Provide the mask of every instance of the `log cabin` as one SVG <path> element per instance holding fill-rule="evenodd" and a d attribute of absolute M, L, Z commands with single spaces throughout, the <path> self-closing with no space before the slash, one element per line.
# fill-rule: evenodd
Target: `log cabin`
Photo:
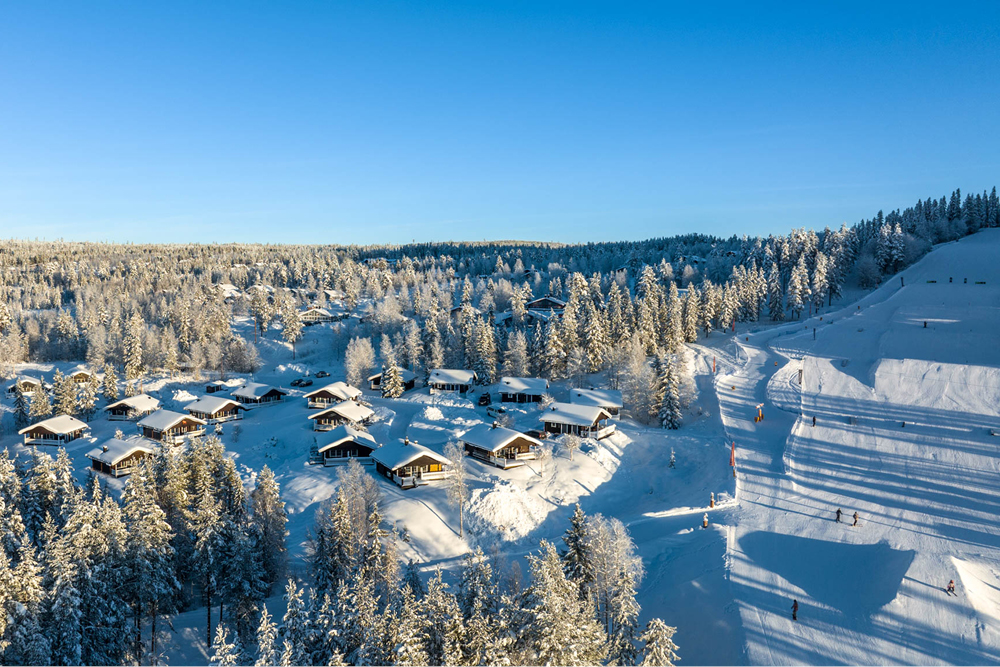
<path fill-rule="evenodd" d="M 532 300 L 526 303 L 525 306 L 528 310 L 563 310 L 566 306 L 566 302 L 550 295 L 546 295 Z"/>
<path fill-rule="evenodd" d="M 80 384 L 90 382 L 93 380 L 98 380 L 99 376 L 83 366 L 78 366 L 68 373 L 67 376 L 75 383 Z"/>
<path fill-rule="evenodd" d="M 105 441 L 100 445 L 89 452 L 86 456 L 92 460 L 92 466 L 93 470 L 116 477 L 120 477 L 131 473 L 142 460 L 153 453 L 153 447 L 142 438 L 134 437 L 127 440 L 112 438 Z"/>
<path fill-rule="evenodd" d="M 450 392 L 456 392 L 462 394 L 467 393 L 477 378 L 476 374 L 473 370 L 457 369 L 434 369 L 430 372 L 427 384 L 430 389 L 431 394 Z"/>
<path fill-rule="evenodd" d="M 107 412 L 109 421 L 127 421 L 136 420 L 152 413 L 160 408 L 160 400 L 142 393 L 137 395 L 125 398 L 107 405 L 104 409 Z"/>
<path fill-rule="evenodd" d="M 445 457 L 405 437 L 404 439 L 380 447 L 371 453 L 376 465 L 376 470 L 390 480 L 404 488 L 412 488 L 432 481 L 444 479 L 447 475 L 452 462 Z"/>
<path fill-rule="evenodd" d="M 137 423 L 139 431 L 144 437 L 174 445 L 180 444 L 188 439 L 206 434 L 206 421 L 189 415 L 161 409 L 145 417 Z"/>
<path fill-rule="evenodd" d="M 570 392 L 570 403 L 577 405 L 594 406 L 602 408 L 614 417 L 618 415 L 623 407 L 622 392 L 617 390 L 591 388 L 587 389 L 573 388 Z"/>
<path fill-rule="evenodd" d="M 501 468 L 506 469 L 524 465 L 526 460 L 536 460 L 538 448 L 543 445 L 539 440 L 514 430 L 502 427 L 495 423 L 493 425 L 479 424 L 468 431 L 460 438 L 465 450 L 472 456 Z"/>
<path fill-rule="evenodd" d="M 335 321 L 335 316 L 327 309 L 319 307 L 311 307 L 300 312 L 300 320 L 307 326 L 322 323 L 326 323 Z"/>
<path fill-rule="evenodd" d="M 362 396 L 362 391 L 342 381 L 338 381 L 305 394 L 304 397 L 309 408 L 325 408 L 344 401 L 352 400 L 356 400 Z"/>
<path fill-rule="evenodd" d="M 206 396 L 188 405 L 184 408 L 190 415 L 204 421 L 207 424 L 215 424 L 242 419 L 242 413 L 248 409 L 240 403 L 230 398 Z"/>
<path fill-rule="evenodd" d="M 502 377 L 498 385 L 502 402 L 525 403 L 535 403 L 540 402 L 547 392 L 549 386 L 548 379 L 542 378 Z"/>
<path fill-rule="evenodd" d="M 22 429 L 17 432 L 24 437 L 24 445 L 62 445 L 81 437 L 91 429 L 87 424 L 71 416 L 65 415 L 57 415 Z"/>
<path fill-rule="evenodd" d="M 365 424 L 375 415 L 374 411 L 362 404 L 350 400 L 342 402 L 309 416 L 309 420 L 313 420 L 313 431 L 329 431 L 342 424 Z"/>
<path fill-rule="evenodd" d="M 283 401 L 287 392 L 272 386 L 258 383 L 248 383 L 232 392 L 231 396 L 236 400 L 244 404 L 265 405 Z"/>
<path fill-rule="evenodd" d="M 342 424 L 328 432 L 324 437 L 323 442 L 319 443 L 316 450 L 317 458 L 310 462 L 319 463 L 328 466 L 346 463 L 353 459 L 363 464 L 369 464 L 373 463 L 371 456 L 373 450 L 377 449 L 379 445 L 369 433 Z"/>
<path fill-rule="evenodd" d="M 406 369 L 400 369 L 401 375 L 403 382 L 404 391 L 408 391 L 414 389 L 417 376 L 416 373 Z M 367 380 L 372 390 L 380 390 L 383 372 L 380 372 L 368 377 Z"/>
<path fill-rule="evenodd" d="M 605 409 L 595 406 L 578 405 L 567 403 L 554 402 L 542 413 L 540 419 L 544 424 L 544 430 L 549 433 L 558 434 L 570 433 L 584 438 L 601 439 L 610 435 L 616 431 L 616 425 L 607 423 L 611 416 Z"/>
<path fill-rule="evenodd" d="M 8 398 L 16 397 L 17 389 L 20 388 L 22 394 L 27 397 L 31 396 L 43 386 L 46 390 L 51 390 L 51 385 L 45 383 L 42 379 L 29 376 L 18 376 L 12 384 L 8 385 L 6 391 Z"/>

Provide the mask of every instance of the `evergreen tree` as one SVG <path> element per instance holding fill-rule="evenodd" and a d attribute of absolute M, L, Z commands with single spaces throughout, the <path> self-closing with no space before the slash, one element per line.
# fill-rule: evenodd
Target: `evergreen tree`
<path fill-rule="evenodd" d="M 424 636 L 424 647 L 430 665 L 454 665 L 461 664 L 464 629 L 462 619 L 462 614 L 455 596 L 448 592 L 448 585 L 443 583 L 440 568 L 428 582 L 427 593 L 421 604 L 423 614 Z"/>
<path fill-rule="evenodd" d="M 659 395 L 661 396 L 658 416 L 662 428 L 675 429 L 679 428 L 682 421 L 680 390 L 680 375 L 677 365 L 676 358 L 668 355 L 661 355 L 658 359 L 658 377 Z"/>
<path fill-rule="evenodd" d="M 531 373 L 527 338 L 521 330 L 515 330 L 508 338 L 502 367 L 504 375 L 515 377 L 526 377 Z"/>
<path fill-rule="evenodd" d="M 77 397 L 76 386 L 72 378 L 63 375 L 61 371 L 56 371 L 53 380 L 53 391 L 55 399 L 54 411 L 57 415 L 60 414 L 72 416 L 76 414 L 77 406 Z"/>
<path fill-rule="evenodd" d="M 578 586 L 580 599 L 585 599 L 589 588 L 593 581 L 592 557 L 590 551 L 590 538 L 586 516 L 578 503 L 570 520 L 570 526 L 562 538 L 566 548 L 561 557 L 566 577 Z"/>
<path fill-rule="evenodd" d="M 193 560 L 194 570 L 201 584 L 202 594 L 206 610 L 206 641 L 211 641 L 212 633 L 212 607 L 213 599 L 219 588 L 218 574 L 223 545 L 223 523 L 220 504 L 212 495 L 210 488 L 206 487 L 200 491 L 191 518 L 190 529 L 194 543 Z"/>
<path fill-rule="evenodd" d="M 393 648 L 393 664 L 400 666 L 413 667 L 421 667 L 429 664 L 423 641 L 424 631 L 424 619 L 418 612 L 418 606 L 413 590 L 410 586 L 404 586 L 400 592 L 396 612 L 395 644 Z"/>
<path fill-rule="evenodd" d="M 32 420 L 37 422 L 51 415 L 53 410 L 48 393 L 44 387 L 40 387 L 32 394 L 29 413 Z"/>
<path fill-rule="evenodd" d="M 827 296 L 828 292 L 828 263 L 826 255 L 822 252 L 817 252 L 814 265 L 812 284 L 812 296 L 814 304 L 817 310 L 822 307 Z"/>
<path fill-rule="evenodd" d="M 412 592 L 414 599 L 418 600 L 422 599 L 426 592 L 418 566 L 417 566 L 411 558 L 404 570 L 402 585 L 405 588 L 409 588 Z"/>
<path fill-rule="evenodd" d="M 639 638 L 644 643 L 642 666 L 647 667 L 671 667 L 679 660 L 678 649 L 672 638 L 677 629 L 666 625 L 660 618 L 652 618 Z"/>
<path fill-rule="evenodd" d="M 77 405 L 77 413 L 87 421 L 91 420 L 96 412 L 97 398 L 100 386 L 96 378 L 93 376 L 90 380 L 84 383 L 78 394 Z"/>
<path fill-rule="evenodd" d="M 280 664 L 293 665 L 309 665 L 309 657 L 307 649 L 310 630 L 310 621 L 308 611 L 302 599 L 302 591 L 297 588 L 293 579 L 289 579 L 285 591 L 286 611 L 282 621 L 280 632 L 283 642 L 283 649 Z"/>
<path fill-rule="evenodd" d="M 217 627 L 214 643 L 212 643 L 213 655 L 210 664 L 216 667 L 235 667 L 241 664 L 240 659 L 243 652 L 238 637 L 234 637 L 232 643 L 229 642 L 229 631 L 221 622 Z"/>
<path fill-rule="evenodd" d="M 124 339 L 124 355 L 125 381 L 131 383 L 141 378 L 143 370 L 143 338 L 145 331 L 145 325 L 141 315 L 138 311 L 134 311 L 128 321 Z"/>
<path fill-rule="evenodd" d="M 394 358 L 391 358 L 386 366 L 383 367 L 381 386 L 381 394 L 383 398 L 398 398 L 404 393 L 405 387 L 401 371 Z"/>
<path fill-rule="evenodd" d="M 445 447 L 444 454 L 452 463 L 450 473 L 447 479 L 447 489 L 449 501 L 458 509 L 460 530 L 459 534 L 460 538 L 464 536 L 464 509 L 469 497 L 469 491 L 467 483 L 467 471 L 464 458 L 464 450 L 456 443 L 450 443 Z"/>
<path fill-rule="evenodd" d="M 19 384 L 15 384 L 14 418 L 16 426 L 19 430 L 25 427 L 30 423 L 29 408 L 29 404 Z"/>
<path fill-rule="evenodd" d="M 266 605 L 262 609 L 260 621 L 257 632 L 257 657 L 255 663 L 255 667 L 270 667 L 278 664 L 278 654 L 276 645 L 277 635 L 277 628 L 267 610 Z"/>
<path fill-rule="evenodd" d="M 283 575 L 286 556 L 287 515 L 285 509 L 285 504 L 280 498 L 280 489 L 272 471 L 265 465 L 258 474 L 255 488 L 250 497 L 250 511 L 253 522 L 256 526 L 260 537 L 259 541 L 265 580 L 269 585 L 277 580 Z"/>
<path fill-rule="evenodd" d="M 282 336 L 284 340 L 292 345 L 293 355 L 294 360 L 296 351 L 295 344 L 302 336 L 304 325 L 302 321 L 301 316 L 291 299 L 286 299 L 282 305 L 281 313 L 282 327 Z"/>
<path fill-rule="evenodd" d="M 776 262 L 772 262 L 767 281 L 768 305 L 769 316 L 772 321 L 783 321 L 785 316 L 783 302 L 783 292 L 780 273 Z"/>
<path fill-rule="evenodd" d="M 109 363 L 104 366 L 103 395 L 108 402 L 112 402 L 118 399 L 119 393 L 116 374 L 112 365 Z"/>

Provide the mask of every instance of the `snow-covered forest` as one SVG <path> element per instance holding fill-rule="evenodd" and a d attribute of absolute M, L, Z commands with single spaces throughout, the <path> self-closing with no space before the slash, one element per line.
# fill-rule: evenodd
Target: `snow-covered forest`
<path fill-rule="evenodd" d="M 448 243 L 399 246 L 130 245 L 24 241 L 0 241 L 0 372 L 13 379 L 29 364 L 59 364 L 50 384 L 28 394 L 16 383 L 0 419 L 3 438 L 55 414 L 93 421 L 101 403 L 143 393 L 151 382 L 177 376 L 221 381 L 262 371 L 264 341 L 286 344 L 293 355 L 305 337 L 310 309 L 329 317 L 328 351 L 350 386 L 362 387 L 381 371 L 380 398 L 403 397 L 407 371 L 424 381 L 434 368 L 470 369 L 480 386 L 495 385 L 502 376 L 544 378 L 583 388 L 597 379 L 621 393 L 630 420 L 657 429 L 682 430 L 698 397 L 692 345 L 742 324 L 768 325 L 810 317 L 875 287 L 940 244 L 1000 225 L 1000 205 L 995 188 L 989 193 L 933 198 L 838 229 L 793 230 L 785 236 L 716 238 L 700 235 L 582 245 L 535 243 Z M 179 448 L 160 445 L 118 486 L 91 472 L 84 483 L 63 448 L 53 457 L 38 448 L 0 456 L 0 658 L 3 664 L 163 664 L 167 658 L 157 639 L 178 614 L 201 610 L 201 638 L 217 665 L 673 664 L 684 651 L 673 643 L 684 616 L 639 620 L 644 566 L 629 530 L 617 517 L 585 512 L 578 504 L 560 539 L 542 540 L 515 557 L 499 548 L 471 547 L 453 577 L 399 556 L 411 537 L 387 519 L 380 481 L 355 461 L 336 470 L 336 490 L 310 518 L 304 568 L 289 567 L 288 520 L 281 486 L 269 466 L 252 469 L 234 460 L 218 437 L 207 435 Z M 463 521 L 467 493 L 457 468 L 447 490 Z M 78 363 L 100 373 L 78 384 L 61 368 Z M 580 439 L 561 435 L 571 461 Z M 267 610 L 276 597 L 282 599 L 283 614 Z M 510 415 L 496 414 L 496 425 L 512 425 Z M 235 443 L 241 431 L 225 431 Z"/>

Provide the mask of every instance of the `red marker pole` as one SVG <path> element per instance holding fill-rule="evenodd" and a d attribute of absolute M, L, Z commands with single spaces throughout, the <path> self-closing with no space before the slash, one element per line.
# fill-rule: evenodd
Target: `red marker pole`
<path fill-rule="evenodd" d="M 735 451 L 735 441 L 733 441 L 731 451 L 730 464 L 733 469 L 733 474 L 734 480 L 736 477 Z"/>

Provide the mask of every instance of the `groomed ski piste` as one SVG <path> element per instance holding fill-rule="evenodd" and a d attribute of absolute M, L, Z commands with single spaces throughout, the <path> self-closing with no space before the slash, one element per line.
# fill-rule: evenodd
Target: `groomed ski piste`
<path fill-rule="evenodd" d="M 453 584 L 464 554 L 477 544 L 515 564 L 545 539 L 559 545 L 576 502 L 588 513 L 616 517 L 627 525 L 647 569 L 638 594 L 641 624 L 656 616 L 675 626 L 683 665 L 752 664 L 1000 664 L 1000 435 L 1000 381 L 1000 229 L 987 231 L 937 248 L 910 268 L 859 301 L 779 326 L 762 322 L 730 333 L 715 332 L 690 347 L 697 397 L 685 412 L 682 429 L 671 432 L 619 418 L 615 436 L 585 443 L 572 456 L 553 443 L 551 460 L 505 471 L 468 458 L 471 493 L 463 538 L 458 535 L 458 515 L 443 486 L 429 485 L 405 491 L 370 470 L 382 489 L 384 517 L 407 537 L 397 545 L 400 558 L 418 562 L 427 577 L 439 566 Z M 307 464 L 314 439 L 303 394 L 344 377 L 333 343 L 337 325 L 309 326 L 293 360 L 291 348 L 273 336 L 258 342 L 265 366 L 252 379 L 290 390 L 285 403 L 251 409 L 241 423 L 225 423 L 221 439 L 250 485 L 263 464 L 274 469 L 289 516 L 289 570 L 307 578 L 306 548 L 316 511 L 336 492 L 336 469 Z M 407 437 L 439 452 L 472 426 L 493 420 L 472 398 L 429 395 L 424 388 L 387 400 L 366 389 L 365 397 L 378 415 L 369 429 L 380 443 Z M 167 664 L 208 664 L 203 607 L 175 615 L 159 641 Z M 153 378 L 143 388 L 176 411 L 204 393 L 205 381 L 182 376 Z M 135 425 L 95 417 L 90 436 L 67 445 L 82 481 L 89 464 L 84 454 L 120 427 L 130 433 Z M 537 428 L 537 407 L 512 407 L 515 428 Z M 332 376 L 305 389 L 290 388 L 291 380 L 322 369 Z M 279 585 L 266 605 L 276 618 L 285 612 Z M 549 393 L 566 401 L 568 384 L 556 381 Z M 59 363 L 19 367 L 51 375 Z M 735 441 L 738 476 L 734 481 L 728 459 Z M 8 436 L 2 444 L 20 455 L 28 451 Z M 249 321 L 243 317 L 233 325 L 252 340 Z M 113 493 L 126 481 L 102 477 Z M 791 621 L 792 600 L 799 601 L 798 621 Z M 957 597 L 943 590 L 954 578 Z M 844 523 L 835 523 L 836 508 L 843 509 Z M 765 419 L 753 421 L 761 403 Z M 677 467 L 667 465 L 673 448 Z"/>
<path fill-rule="evenodd" d="M 727 552 L 729 580 L 740 614 L 747 664 L 995 664 L 1000 661 L 1000 434 L 1000 400 L 1000 233 L 992 229 L 938 248 L 857 303 L 836 311 L 738 338 L 739 360 L 734 371 L 716 378 L 722 419 L 738 453 L 738 509 L 731 513 Z M 754 423 L 755 405 L 764 403 L 764 422 Z M 790 618 L 793 599 L 799 601 L 798 621 Z M 953 578 L 957 596 L 949 596 L 944 589 Z M 843 509 L 843 524 L 835 522 L 836 509 Z"/>

